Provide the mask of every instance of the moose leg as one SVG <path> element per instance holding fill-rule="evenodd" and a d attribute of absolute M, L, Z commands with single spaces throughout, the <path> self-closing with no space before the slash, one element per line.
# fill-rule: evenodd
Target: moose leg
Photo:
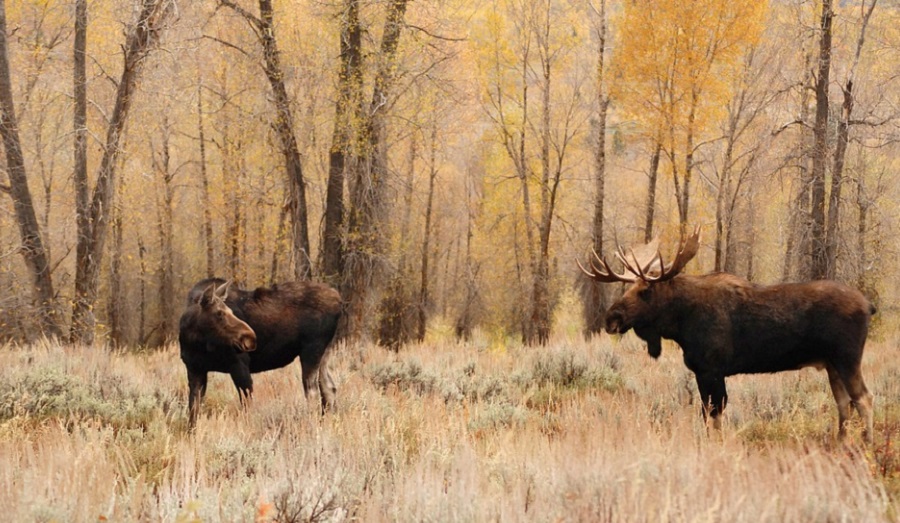
<path fill-rule="evenodd" d="M 319 370 L 320 366 L 311 362 L 301 360 L 302 378 L 305 398 L 309 400 L 311 394 L 314 394 L 319 384 Z"/>
<path fill-rule="evenodd" d="M 846 435 L 846 423 L 850 414 L 851 398 L 843 381 L 836 369 L 832 365 L 827 365 L 826 368 L 832 392 L 838 408 L 838 439 L 843 440 Z"/>
<path fill-rule="evenodd" d="M 858 364 L 854 371 L 844 378 L 844 382 L 853 404 L 864 423 L 864 430 L 863 434 L 864 440 L 868 443 L 872 443 L 874 434 L 873 429 L 873 396 L 868 390 L 864 381 Z"/>
<path fill-rule="evenodd" d="M 330 374 L 327 369 L 327 357 L 326 350 L 328 341 L 320 343 L 315 341 L 311 346 L 306 347 L 306 351 L 300 355 L 300 359 L 305 396 L 307 401 L 318 388 L 320 396 L 322 415 L 329 409 L 333 408 L 336 388 Z"/>
<path fill-rule="evenodd" d="M 251 374 L 249 368 L 241 364 L 239 364 L 232 367 L 229 373 L 238 392 L 241 405 L 244 406 L 247 400 L 252 398 L 253 387 Z"/>
<path fill-rule="evenodd" d="M 189 401 L 188 407 L 189 409 L 189 427 L 193 428 L 199 415 L 200 405 L 206 392 L 207 384 L 207 373 L 203 372 L 193 372 L 188 369 Z"/>
<path fill-rule="evenodd" d="M 701 396 L 702 410 L 705 419 L 712 417 L 712 426 L 717 430 L 721 428 L 721 415 L 724 411 L 727 401 L 727 392 L 724 377 L 720 376 L 705 376 L 697 375 L 696 377 L 699 391 Z"/>
<path fill-rule="evenodd" d="M 320 365 L 318 373 L 319 375 L 318 384 L 321 397 L 322 411 L 323 414 L 330 410 L 334 410 L 336 394 L 336 386 L 328 369 L 327 360 L 323 359 Z"/>

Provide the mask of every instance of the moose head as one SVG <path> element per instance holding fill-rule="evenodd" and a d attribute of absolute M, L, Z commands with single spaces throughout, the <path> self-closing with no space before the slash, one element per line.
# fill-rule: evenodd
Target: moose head
<path fill-rule="evenodd" d="M 612 270 L 604 258 L 593 252 L 589 270 L 577 262 L 582 271 L 593 280 L 602 283 L 622 282 L 632 284 L 608 310 L 605 319 L 605 330 L 611 334 L 622 334 L 633 328 L 640 337 L 648 342 L 648 352 L 655 358 L 661 354 L 660 334 L 675 328 L 672 307 L 673 291 L 667 283 L 681 272 L 685 266 L 697 253 L 699 248 L 700 233 L 698 227 L 692 235 L 683 241 L 673 261 L 667 265 L 660 252 L 656 240 L 646 245 L 631 249 L 627 252 L 620 246 L 615 254 L 624 267 L 620 274 Z"/>
<path fill-rule="evenodd" d="M 218 347 L 232 347 L 241 352 L 249 352 L 256 349 L 256 334 L 249 325 L 237 317 L 229 306 L 225 302 L 231 281 L 220 284 L 212 284 L 205 289 L 192 306 L 193 312 L 185 317 L 193 319 L 191 331 L 206 340 L 207 350 L 213 351 Z"/>

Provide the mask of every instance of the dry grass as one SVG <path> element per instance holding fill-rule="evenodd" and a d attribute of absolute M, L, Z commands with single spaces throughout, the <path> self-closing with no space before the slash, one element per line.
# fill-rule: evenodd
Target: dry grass
<path fill-rule="evenodd" d="M 895 356 L 899 334 L 884 333 L 868 347 L 864 371 L 877 398 L 875 446 L 841 445 L 832 442 L 836 413 L 824 374 L 813 371 L 730 378 L 729 420 L 724 432 L 708 435 L 695 402 L 695 386 L 675 346 L 665 345 L 663 359 L 652 362 L 636 338 L 582 340 L 558 339 L 548 348 L 525 349 L 494 339 L 463 345 L 436 340 L 394 354 L 369 346 L 340 346 L 333 362 L 339 393 L 339 412 L 323 418 L 303 399 L 298 366 L 256 376 L 256 395 L 252 407 L 241 410 L 229 378 L 213 374 L 199 427 L 192 435 L 185 430 L 186 378 L 175 348 L 152 354 L 113 354 L 97 348 L 70 348 L 52 344 L 0 349 L 0 504 L 8 521 L 521 521 L 896 521 L 900 494 L 900 461 L 895 447 L 900 424 L 900 363 Z"/>

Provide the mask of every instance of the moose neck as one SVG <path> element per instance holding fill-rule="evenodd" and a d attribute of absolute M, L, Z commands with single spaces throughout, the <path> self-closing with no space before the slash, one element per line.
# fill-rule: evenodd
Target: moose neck
<path fill-rule="evenodd" d="M 646 331 L 651 330 L 658 337 L 677 340 L 681 330 L 682 317 L 686 311 L 694 307 L 693 303 L 696 299 L 690 291 L 690 285 L 684 285 L 685 276 L 677 276 L 669 280 L 653 284 L 652 295 L 652 306 L 655 312 L 652 322 L 652 329 L 641 329 Z"/>

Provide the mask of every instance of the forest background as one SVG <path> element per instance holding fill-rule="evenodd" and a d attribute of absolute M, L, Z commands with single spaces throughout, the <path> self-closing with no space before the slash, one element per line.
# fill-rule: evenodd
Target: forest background
<path fill-rule="evenodd" d="M 617 246 L 642 243 L 658 235 L 670 253 L 687 227 L 701 226 L 704 244 L 688 271 L 727 270 L 761 283 L 829 277 L 858 286 L 888 315 L 897 301 L 898 184 L 893 183 L 900 130 L 900 11 L 896 2 L 779 0 L 770 2 L 674 1 L 443 0 L 430 2 L 345 0 L 294 2 L 131 0 L 87 1 L 22 0 L 0 4 L 0 127 L 4 143 L 0 161 L 0 340 L 29 341 L 44 335 L 124 346 L 157 346 L 173 339 L 186 290 L 204 276 L 219 275 L 250 288 L 303 277 L 326 281 L 339 288 L 348 304 L 343 335 L 395 347 L 440 328 L 466 339 L 477 328 L 493 339 L 519 337 L 530 344 L 546 342 L 553 328 L 574 332 L 597 331 L 604 306 L 618 289 L 587 285 L 574 262 L 595 250 L 609 259 Z"/>

